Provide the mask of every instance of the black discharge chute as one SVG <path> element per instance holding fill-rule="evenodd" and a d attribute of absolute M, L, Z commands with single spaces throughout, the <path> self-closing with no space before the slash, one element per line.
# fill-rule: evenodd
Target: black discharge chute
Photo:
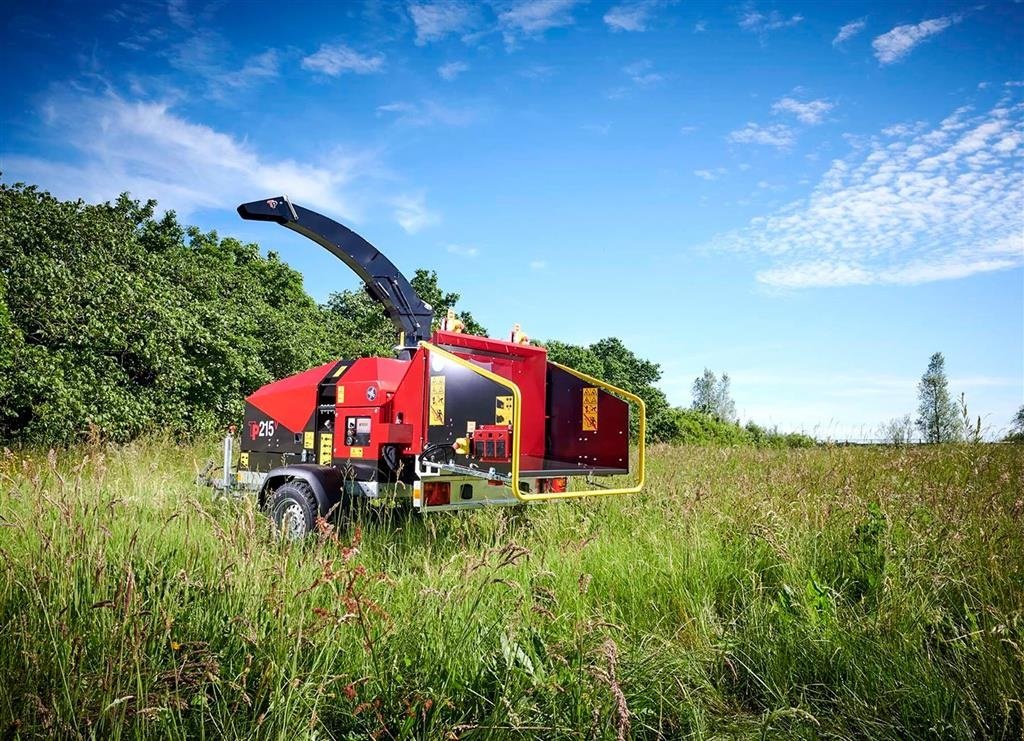
<path fill-rule="evenodd" d="M 397 349 L 399 358 L 408 358 L 420 341 L 430 339 L 433 308 L 420 298 L 406 278 L 389 259 L 361 236 L 339 223 L 318 213 L 292 203 L 286 195 L 272 198 L 242 204 L 236 209 L 242 218 L 248 220 L 276 222 L 316 242 L 336 256 L 358 275 L 370 296 L 382 304 L 388 316 L 401 333 L 402 338 Z"/>

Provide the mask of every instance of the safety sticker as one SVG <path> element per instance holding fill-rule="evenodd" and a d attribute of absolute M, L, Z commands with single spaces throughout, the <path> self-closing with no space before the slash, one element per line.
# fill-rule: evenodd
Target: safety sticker
<path fill-rule="evenodd" d="M 496 425 L 513 425 L 513 410 L 514 396 L 508 395 L 506 396 L 497 396 L 495 400 L 496 404 L 495 421 Z"/>
<path fill-rule="evenodd" d="M 364 451 L 362 447 L 351 447 L 350 450 L 350 458 L 363 458 L 364 455 Z"/>
<path fill-rule="evenodd" d="M 432 376 L 430 383 L 429 414 L 429 426 L 440 426 L 445 424 L 445 388 L 446 376 Z"/>
<path fill-rule="evenodd" d="M 339 383 L 336 388 L 336 404 L 343 404 L 345 401 L 345 387 Z"/>
<path fill-rule="evenodd" d="M 320 433 L 319 465 L 331 465 L 333 458 L 333 435 L 330 433 Z"/>
<path fill-rule="evenodd" d="M 239 468 L 248 468 L 249 464 L 249 456 L 248 452 L 241 452 L 239 460 Z"/>
<path fill-rule="evenodd" d="M 598 389 L 595 387 L 583 387 L 583 402 L 582 425 L 583 431 L 598 431 Z"/>
<path fill-rule="evenodd" d="M 341 376 L 348 368 L 348 366 L 344 364 L 340 364 L 333 373 L 331 377 L 337 378 Z"/>
<path fill-rule="evenodd" d="M 315 436 L 314 432 L 310 431 L 306 431 L 304 434 L 304 442 L 303 447 L 308 450 L 313 450 L 315 443 Z"/>

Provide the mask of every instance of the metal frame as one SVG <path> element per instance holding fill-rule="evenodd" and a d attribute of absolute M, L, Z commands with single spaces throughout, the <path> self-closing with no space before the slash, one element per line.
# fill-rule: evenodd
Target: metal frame
<path fill-rule="evenodd" d="M 598 489 L 553 493 L 532 493 L 522 492 L 519 487 L 519 480 L 521 405 L 521 393 L 517 384 L 470 362 L 427 341 L 421 341 L 419 346 L 430 352 L 434 352 L 510 390 L 513 396 L 513 424 L 511 490 L 516 499 L 522 502 L 568 499 L 589 496 L 607 496 L 636 493 L 642 490 L 645 480 L 645 454 L 646 408 L 642 399 L 636 395 L 588 375 L 552 361 L 547 362 L 585 381 L 621 397 L 639 407 L 638 478 L 635 486 L 615 489 Z"/>

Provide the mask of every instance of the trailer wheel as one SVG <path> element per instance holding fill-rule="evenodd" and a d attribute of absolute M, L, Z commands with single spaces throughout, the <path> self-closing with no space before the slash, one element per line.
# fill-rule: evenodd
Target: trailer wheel
<path fill-rule="evenodd" d="M 270 514 L 280 536 L 289 540 L 301 540 L 312 532 L 318 513 L 317 501 L 313 491 L 309 484 L 300 480 L 293 480 L 282 485 L 275 493 L 270 509 Z"/>

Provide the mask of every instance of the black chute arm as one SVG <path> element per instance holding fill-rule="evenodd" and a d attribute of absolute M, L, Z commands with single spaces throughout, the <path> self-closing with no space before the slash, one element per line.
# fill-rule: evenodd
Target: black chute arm
<path fill-rule="evenodd" d="M 286 195 L 243 204 L 236 209 L 242 218 L 248 220 L 276 222 L 318 243 L 345 263 L 364 282 L 367 292 L 383 305 L 390 319 L 405 336 L 399 356 L 408 355 L 407 350 L 416 347 L 421 340 L 430 339 L 433 308 L 420 298 L 405 277 L 390 260 L 358 234 L 329 218 L 308 209 L 291 203 Z"/>

